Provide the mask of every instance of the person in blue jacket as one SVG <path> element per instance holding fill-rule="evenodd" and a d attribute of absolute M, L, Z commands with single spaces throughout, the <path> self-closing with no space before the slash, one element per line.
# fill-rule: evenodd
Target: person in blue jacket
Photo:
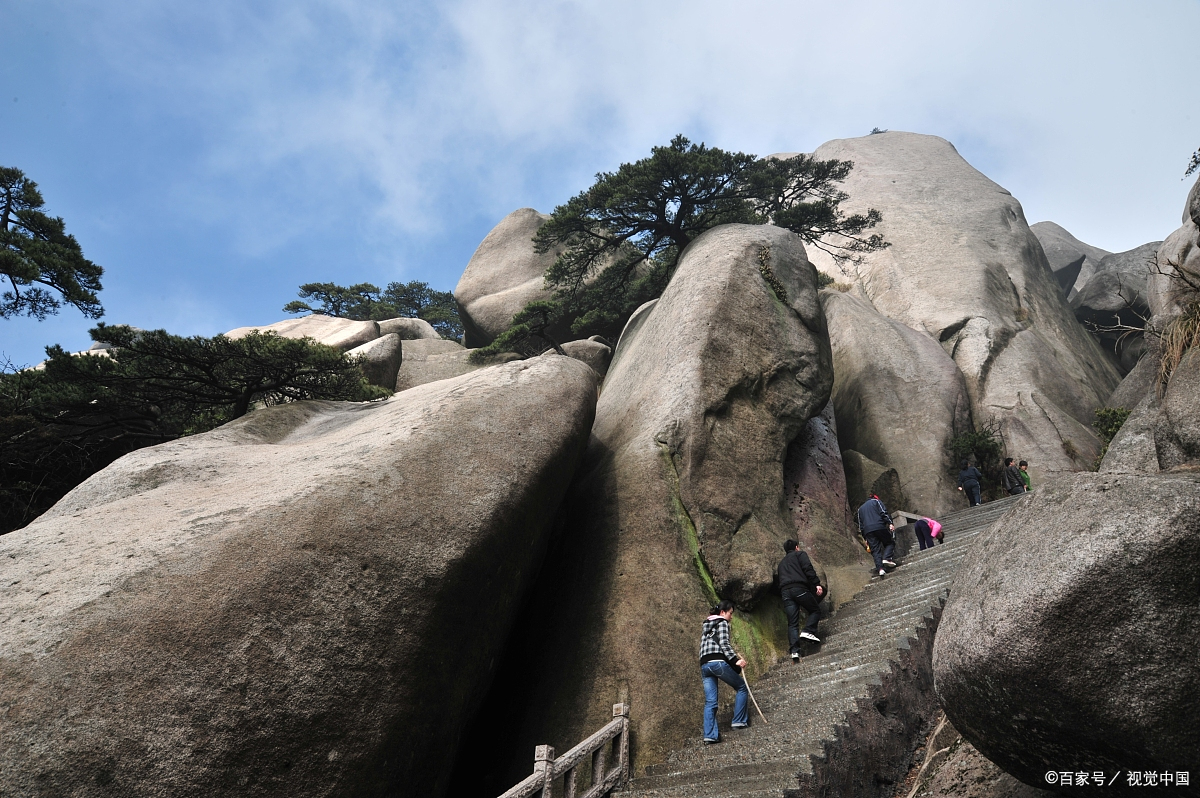
<path fill-rule="evenodd" d="M 884 504 L 875 493 L 859 507 L 857 513 L 857 521 L 860 533 L 870 546 L 878 575 L 882 577 L 886 574 L 885 566 L 894 568 L 897 564 L 891 559 L 895 549 L 894 524 Z"/>
<path fill-rule="evenodd" d="M 964 492 L 967 496 L 971 507 L 981 505 L 981 494 L 980 485 L 982 478 L 982 474 L 977 468 L 970 466 L 969 461 L 963 459 L 958 479 L 958 489 Z"/>

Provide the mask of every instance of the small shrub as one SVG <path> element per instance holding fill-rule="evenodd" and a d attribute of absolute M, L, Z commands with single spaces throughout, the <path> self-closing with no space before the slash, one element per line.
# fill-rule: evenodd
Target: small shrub
<path fill-rule="evenodd" d="M 981 487 L 985 495 L 989 495 L 994 487 L 999 486 L 1003 449 L 999 423 L 989 423 L 971 431 L 953 436 L 948 443 L 947 447 L 952 459 L 951 473 L 957 474 L 959 465 L 962 460 L 973 460 L 984 477 L 984 483 Z"/>
<path fill-rule="evenodd" d="M 818 271 L 818 288 L 826 288 L 835 285 L 835 278 L 823 272 Z"/>
<path fill-rule="evenodd" d="M 1071 439 L 1064 439 L 1061 445 L 1064 452 L 1067 456 L 1073 460 L 1077 459 L 1080 453 Z"/>
<path fill-rule="evenodd" d="M 853 286 L 849 283 L 837 282 L 833 282 L 830 287 L 834 290 L 844 293 L 849 292 Z"/>
<path fill-rule="evenodd" d="M 1023 323 L 1028 321 L 1030 317 L 1029 311 L 1023 307 L 1019 307 L 1014 313 L 1016 321 Z"/>
<path fill-rule="evenodd" d="M 1131 413 L 1132 410 L 1122 407 L 1114 408 L 1100 408 L 1095 411 L 1096 420 L 1092 424 L 1106 447 L 1112 440 Z"/>

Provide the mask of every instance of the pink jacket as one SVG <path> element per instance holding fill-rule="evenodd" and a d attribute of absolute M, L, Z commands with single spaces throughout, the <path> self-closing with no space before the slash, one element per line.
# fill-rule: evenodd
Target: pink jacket
<path fill-rule="evenodd" d="M 942 526 L 939 522 L 931 518 L 924 519 L 929 523 L 931 537 L 935 538 L 940 537 Z"/>

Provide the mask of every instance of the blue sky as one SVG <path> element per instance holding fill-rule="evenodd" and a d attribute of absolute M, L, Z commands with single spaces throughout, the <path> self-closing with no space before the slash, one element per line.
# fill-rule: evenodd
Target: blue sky
<path fill-rule="evenodd" d="M 63 216 L 89 257 L 104 267 L 104 321 L 206 336 L 242 325 L 275 322 L 301 282 L 423 281 L 452 290 L 477 243 L 506 212 L 528 205 L 546 212 L 587 186 L 595 173 L 638 158 L 678 133 L 721 147 L 755 153 L 810 150 L 830 139 L 862 135 L 877 127 L 943 135 L 973 164 L 1021 200 L 1029 221 L 1054 220 L 1088 243 L 1116 252 L 1164 237 L 1177 227 L 1190 181 L 1180 180 L 1188 158 L 1200 144 L 1194 77 L 1200 70 L 1200 1 L 1188 0 L 1129 2 L 650 2 L 395 2 L 211 0 L 207 2 L 0 0 L 0 165 L 19 167 L 40 184 L 50 212 Z M 0 319 L 0 351 L 19 365 L 39 361 L 46 343 L 86 349 L 91 323 L 71 308 L 46 321 Z"/>

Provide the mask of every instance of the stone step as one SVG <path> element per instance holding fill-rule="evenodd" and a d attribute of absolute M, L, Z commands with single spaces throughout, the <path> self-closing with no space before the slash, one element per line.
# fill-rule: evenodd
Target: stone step
<path fill-rule="evenodd" d="M 782 798 L 784 791 L 798 789 L 798 779 L 812 773 L 815 761 L 824 762 L 825 744 L 836 744 L 838 727 L 865 704 L 922 628 L 931 623 L 952 587 L 954 576 L 976 545 L 980 536 L 1020 500 L 1020 496 L 949 514 L 942 520 L 947 542 L 924 551 L 911 551 L 895 570 L 882 579 L 875 577 L 857 596 L 821 623 L 822 645 L 810 647 L 797 665 L 784 658 L 753 685 L 754 694 L 769 722 L 763 723 L 751 707 L 751 727 L 743 730 L 729 730 L 731 707 L 726 695 L 718 716 L 723 741 L 715 745 L 705 745 L 696 737 L 629 784 L 620 794 L 629 798 Z"/>

